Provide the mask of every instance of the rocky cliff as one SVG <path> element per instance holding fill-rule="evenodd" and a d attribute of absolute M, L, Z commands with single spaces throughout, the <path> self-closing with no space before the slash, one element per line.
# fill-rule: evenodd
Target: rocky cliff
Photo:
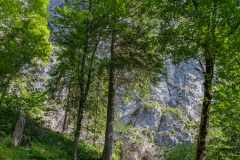
<path fill-rule="evenodd" d="M 154 86 L 150 97 L 148 100 L 141 102 L 134 102 L 127 104 L 119 104 L 116 109 L 116 111 L 120 116 L 120 120 L 126 124 L 130 124 L 134 126 L 125 133 L 120 134 L 120 139 L 124 142 L 121 147 L 123 152 L 123 159 L 127 159 L 136 160 L 148 157 L 151 159 L 160 159 L 165 151 L 182 141 L 189 142 L 193 142 L 196 134 L 195 124 L 200 118 L 200 112 L 201 102 L 203 95 L 203 77 L 196 69 L 198 66 L 197 62 L 190 60 L 186 62 L 183 62 L 177 65 L 173 65 L 170 60 L 166 62 L 167 72 L 166 79 L 158 84 L 158 86 Z"/>

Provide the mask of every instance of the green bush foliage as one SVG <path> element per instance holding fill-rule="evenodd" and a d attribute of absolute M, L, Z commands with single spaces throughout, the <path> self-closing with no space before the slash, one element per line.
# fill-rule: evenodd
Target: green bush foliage
<path fill-rule="evenodd" d="M 196 151 L 195 146 L 193 144 L 189 144 L 185 142 L 183 142 L 177 145 L 177 146 L 173 148 L 165 155 L 165 159 L 168 160 L 193 160 L 195 159 Z"/>

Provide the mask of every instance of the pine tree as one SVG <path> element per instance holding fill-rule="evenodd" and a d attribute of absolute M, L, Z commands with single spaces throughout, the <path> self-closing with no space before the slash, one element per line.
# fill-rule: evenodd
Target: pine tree
<path fill-rule="evenodd" d="M 156 46 L 156 37 L 154 33 L 157 24 L 152 22 L 148 16 L 147 12 L 150 1 L 109 1 L 106 4 L 106 8 L 113 12 L 107 16 L 107 21 L 108 27 L 106 30 L 109 41 L 109 51 L 110 55 L 109 60 L 109 80 L 108 97 L 107 118 L 104 149 L 102 157 L 103 160 L 108 160 L 112 159 L 113 128 L 114 118 L 114 111 L 116 91 L 119 87 L 117 84 L 118 80 L 121 79 L 120 81 L 127 86 L 126 82 L 130 80 L 134 81 L 135 80 L 139 82 L 141 77 L 148 76 L 144 78 L 150 80 L 154 77 L 153 74 L 157 75 L 161 73 L 162 69 L 163 62 L 161 57 L 155 52 Z"/>

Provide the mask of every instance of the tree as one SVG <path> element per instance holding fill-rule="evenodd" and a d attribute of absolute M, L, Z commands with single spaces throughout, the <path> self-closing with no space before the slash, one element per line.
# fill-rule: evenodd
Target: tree
<path fill-rule="evenodd" d="M 109 38 L 109 48 L 110 57 L 109 58 L 109 77 L 108 98 L 107 117 L 104 149 L 102 157 L 103 160 L 108 160 L 112 159 L 113 128 L 114 118 L 114 111 L 116 91 L 116 84 L 119 79 L 129 83 L 128 81 L 131 74 L 133 74 L 135 79 L 139 82 L 139 77 L 145 77 L 145 79 L 150 79 L 154 77 L 153 74 L 159 74 L 163 65 L 161 57 L 155 52 L 156 44 L 154 32 L 156 28 L 156 23 L 153 23 L 147 15 L 147 6 L 149 6 L 149 1 L 109 1 L 105 4 L 109 13 L 107 19 L 107 24 L 106 34 Z M 145 17 L 146 21 L 143 21 Z"/>
<path fill-rule="evenodd" d="M 99 55 L 98 46 L 100 42 L 102 34 L 102 26 L 104 26 L 102 20 L 105 16 L 101 9 L 99 12 L 99 7 L 101 7 L 102 3 L 101 1 L 95 1 L 91 0 L 84 2 L 80 0 L 78 1 L 66 1 L 62 7 L 56 9 L 56 11 L 59 16 L 55 17 L 53 21 L 54 27 L 53 29 L 55 36 L 54 40 L 60 48 L 60 51 L 58 55 L 58 59 L 60 62 L 57 66 L 55 73 L 61 73 L 57 75 L 58 79 L 69 77 L 69 73 L 71 73 L 71 84 L 77 84 L 74 85 L 73 94 L 77 98 L 78 102 L 76 126 L 75 131 L 74 138 L 73 155 L 73 159 L 76 160 L 77 158 L 78 143 L 81 129 L 84 110 L 86 108 L 86 104 L 90 88 L 93 82 L 94 77 L 97 75 L 97 71 L 100 64 L 100 60 Z"/>
<path fill-rule="evenodd" d="M 208 145 L 208 149 L 210 156 L 216 159 L 225 159 L 229 158 L 234 159 L 239 159 L 240 155 L 240 143 L 239 139 L 240 135 L 239 116 L 240 110 L 239 103 L 240 99 L 239 90 L 239 70 L 240 68 L 238 62 L 232 59 L 227 59 L 226 63 L 227 67 L 221 69 L 221 73 L 216 81 L 216 88 L 214 92 L 215 93 L 213 99 L 214 99 L 211 118 L 210 117 L 211 122 L 210 129 L 210 141 Z"/>
<path fill-rule="evenodd" d="M 47 28 L 47 22 L 48 14 L 46 8 L 48 1 L 46 0 L 32 1 L 28 0 L 24 1 L 12 0 L 1 0 L 0 3 L 0 53 L 0 92 L 6 91 L 11 80 L 25 67 L 29 67 L 33 62 L 34 58 L 38 58 L 42 60 L 46 60 L 51 49 L 51 44 L 47 41 L 49 36 L 49 32 Z"/>
<path fill-rule="evenodd" d="M 109 93 L 107 126 L 105 147 L 106 149 L 103 155 L 105 156 L 111 157 L 113 128 L 112 128 L 114 117 L 115 81 L 116 74 L 125 79 L 125 76 L 131 74 L 120 74 L 120 72 L 115 72 L 115 68 L 130 73 L 144 77 L 143 74 L 148 75 L 150 79 L 155 76 L 149 72 L 145 73 L 146 70 L 158 73 L 162 70 L 158 68 L 163 66 L 162 58 L 154 53 L 156 42 L 156 38 L 153 29 L 156 23 L 149 23 L 152 25 L 147 25 L 150 21 L 149 17 L 147 22 L 142 20 L 147 17 L 140 16 L 143 11 L 141 9 L 139 12 L 133 11 L 138 7 L 149 4 L 143 1 L 131 3 L 131 6 L 128 0 L 115 3 L 115 1 L 90 1 L 86 2 L 78 1 L 81 3 L 75 3 L 67 2 L 66 5 L 57 10 L 57 14 L 61 16 L 54 19 L 56 34 L 55 42 L 59 45 L 61 50 L 58 55 L 60 62 L 57 66 L 59 66 L 55 75 L 62 75 L 67 76 L 70 72 L 74 78 L 79 89 L 80 90 L 74 93 L 79 99 L 76 127 L 74 149 L 74 159 L 76 159 L 77 148 L 77 144 L 80 133 L 81 123 L 83 117 L 83 113 L 88 97 L 89 90 L 93 82 L 94 76 L 103 70 L 107 67 L 109 71 Z M 103 53 L 98 53 L 98 46 L 100 42 L 106 44 Z M 128 6 L 128 14 L 126 11 L 126 6 Z M 61 82 L 61 78 L 55 82 Z M 140 18 L 138 20 L 134 19 L 138 17 Z M 95 72 L 98 67 L 99 71 Z M 74 84 L 72 80 L 70 84 Z M 109 52 L 106 55 L 105 51 Z"/>
<path fill-rule="evenodd" d="M 159 9 L 160 15 L 164 22 L 159 34 L 160 50 L 168 53 L 175 63 L 192 58 L 198 61 L 200 68 L 196 69 L 203 75 L 205 81 L 204 84 L 204 94 L 202 106 L 201 118 L 197 146 L 196 160 L 204 160 L 206 153 L 206 140 L 208 132 L 210 111 L 212 101 L 214 81 L 213 80 L 214 75 L 218 75 L 219 71 L 221 71 L 221 67 L 227 67 L 225 62 L 227 56 L 234 61 L 238 55 L 237 47 L 236 43 L 239 42 L 239 27 L 240 23 L 239 10 L 239 2 L 227 0 L 223 1 L 172 1 L 170 0 L 159 4 Z"/>

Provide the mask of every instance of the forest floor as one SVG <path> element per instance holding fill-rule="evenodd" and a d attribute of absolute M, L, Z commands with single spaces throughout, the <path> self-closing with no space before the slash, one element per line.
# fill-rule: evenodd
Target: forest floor
<path fill-rule="evenodd" d="M 57 132 L 53 132 L 52 130 L 45 128 L 41 127 L 41 123 L 38 119 L 26 118 L 26 122 L 23 135 L 22 140 L 19 146 L 15 147 L 11 146 L 12 137 L 11 139 L 15 124 L 18 118 L 18 114 L 1 106 L 0 107 L 0 160 L 70 160 L 72 156 L 73 140 Z M 80 140 L 79 144 L 78 159 L 81 160 L 95 160 L 100 158 L 102 149 L 97 148 L 90 144 Z"/>

